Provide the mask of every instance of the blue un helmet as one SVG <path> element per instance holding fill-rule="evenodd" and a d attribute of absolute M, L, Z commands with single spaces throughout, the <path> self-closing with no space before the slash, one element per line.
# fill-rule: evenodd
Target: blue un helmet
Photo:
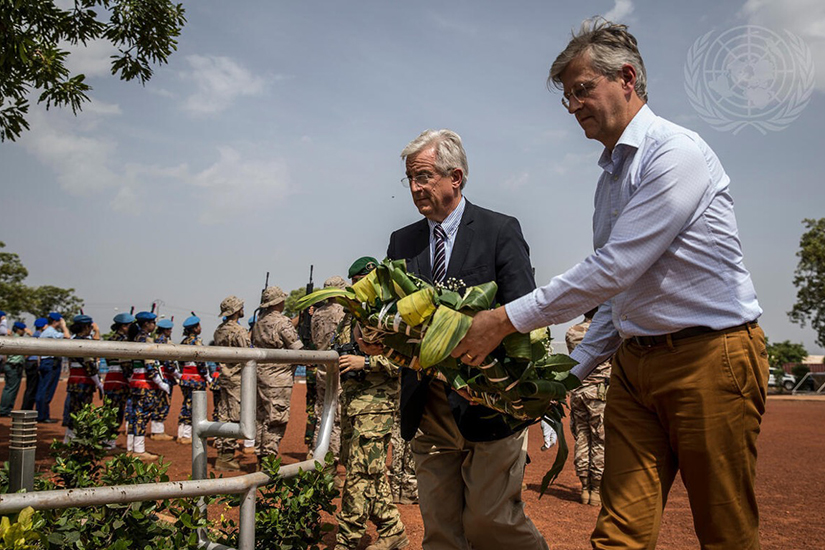
<path fill-rule="evenodd" d="M 183 322 L 183 327 L 185 328 L 189 328 L 197 325 L 200 324 L 200 320 L 198 316 L 193 315 L 189 317 Z"/>
<path fill-rule="evenodd" d="M 157 317 L 157 315 L 151 312 L 143 311 L 136 314 L 135 317 L 136 321 L 141 322 L 154 321 Z"/>
<path fill-rule="evenodd" d="M 116 315 L 113 319 L 114 323 L 121 324 L 130 324 L 135 321 L 135 317 L 129 313 L 123 312 Z"/>

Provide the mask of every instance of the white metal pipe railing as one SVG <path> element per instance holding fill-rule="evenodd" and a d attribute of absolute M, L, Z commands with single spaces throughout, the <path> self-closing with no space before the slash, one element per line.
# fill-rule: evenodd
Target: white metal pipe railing
<path fill-rule="evenodd" d="M 331 351 L 273 350 L 269 349 L 79 340 L 64 340 L 24 338 L 0 338 L 0 355 L 14 354 L 51 356 L 231 362 L 245 362 L 241 375 L 241 400 L 240 423 L 212 422 L 206 419 L 207 402 L 205 391 L 193 392 L 192 480 L 175 482 L 10 494 L 0 495 L 0 515 L 15 513 L 29 506 L 38 509 L 81 507 L 185 497 L 200 497 L 216 494 L 244 494 L 240 508 L 239 535 L 239 550 L 253 550 L 255 541 L 255 499 L 257 488 L 270 482 L 269 476 L 261 472 L 229 478 L 207 479 L 206 436 L 252 439 L 256 436 L 257 362 L 271 362 L 293 364 L 327 364 L 327 370 L 325 398 L 318 437 L 312 459 L 280 467 L 279 475 L 286 478 L 294 477 L 299 471 L 313 469 L 315 460 L 322 461 L 328 449 L 337 405 L 338 379 L 338 353 Z M 208 550 L 231 550 L 224 546 L 208 541 L 204 533 L 200 533 L 200 545 Z"/>

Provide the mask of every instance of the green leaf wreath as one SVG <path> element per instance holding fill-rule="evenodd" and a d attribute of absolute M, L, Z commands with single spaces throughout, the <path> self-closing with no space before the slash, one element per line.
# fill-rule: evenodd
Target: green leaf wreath
<path fill-rule="evenodd" d="M 542 480 L 541 494 L 560 473 L 568 453 L 561 422 L 567 392 L 581 384 L 568 371 L 577 363 L 567 355 L 548 353 L 550 334 L 546 328 L 538 329 L 529 334 L 513 333 L 477 367 L 466 365 L 449 355 L 468 331 L 474 315 L 493 306 L 497 288 L 496 282 L 469 287 L 461 294 L 454 289 L 465 286 L 459 281 L 452 280 L 435 286 L 407 272 L 404 260 L 385 260 L 371 272 L 350 287 L 320 289 L 300 299 L 296 308 L 303 309 L 321 301 L 333 298 L 359 321 L 365 341 L 382 343 L 385 356 L 395 363 L 416 370 L 445 382 L 457 390 L 466 390 L 473 401 L 503 414 L 514 428 L 528 422 L 546 420 L 559 435 L 559 447 L 555 462 Z"/>

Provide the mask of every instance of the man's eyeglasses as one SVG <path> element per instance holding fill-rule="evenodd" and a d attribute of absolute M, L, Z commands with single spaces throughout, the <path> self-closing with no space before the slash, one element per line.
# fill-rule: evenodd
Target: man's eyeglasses
<path fill-rule="evenodd" d="M 436 177 L 435 175 L 426 172 L 422 172 L 411 177 L 407 177 L 400 179 L 402 186 L 406 187 L 410 187 L 413 182 L 422 187 L 427 186 L 430 181 Z"/>
<path fill-rule="evenodd" d="M 574 85 L 570 92 L 564 93 L 561 102 L 565 109 L 570 109 L 570 99 L 573 98 L 579 103 L 581 103 L 587 98 L 597 85 L 596 81 L 604 77 L 600 75 L 588 81 Z"/>

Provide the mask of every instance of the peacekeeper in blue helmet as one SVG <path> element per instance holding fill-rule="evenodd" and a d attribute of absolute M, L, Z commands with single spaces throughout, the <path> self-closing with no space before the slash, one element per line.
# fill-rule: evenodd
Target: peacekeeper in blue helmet
<path fill-rule="evenodd" d="M 129 403 L 130 391 L 129 384 L 132 368 L 130 360 L 123 360 L 110 357 L 107 361 L 108 369 L 104 378 L 104 399 L 108 400 L 111 406 L 116 409 L 118 426 L 122 425 Z M 128 334 L 130 325 L 135 322 L 135 317 L 131 313 L 121 312 L 114 316 L 112 325 L 110 327 L 112 333 L 107 340 L 115 342 L 121 342 L 128 341 Z M 116 440 L 107 441 L 108 449 L 115 449 Z"/>
<path fill-rule="evenodd" d="M 146 451 L 145 444 L 146 429 L 156 404 L 156 390 L 160 389 L 168 394 L 170 390 L 169 386 L 162 380 L 158 363 L 153 360 L 131 360 L 132 371 L 129 381 L 130 385 L 131 415 L 129 419 L 129 433 L 127 437 L 127 450 L 130 454 L 144 460 L 152 461 L 157 460 L 158 455 Z M 151 335 L 156 327 L 156 316 L 153 312 L 142 311 L 135 315 L 135 322 L 130 325 L 129 332 L 129 340 L 138 343 L 154 343 Z"/>
<path fill-rule="evenodd" d="M 151 432 L 150 439 L 157 441 L 172 441 L 174 437 L 165 433 L 165 421 L 168 416 L 170 408 L 171 394 L 178 372 L 174 361 L 164 360 L 160 362 L 160 376 L 169 388 L 168 392 L 159 388 L 155 390 L 155 407 L 152 412 L 151 419 Z M 154 342 L 160 344 L 171 343 L 171 335 L 174 324 L 171 319 L 162 319 L 157 321 Z"/>
<path fill-rule="evenodd" d="M 178 420 L 178 436 L 177 443 L 182 444 L 192 444 L 192 391 L 203 391 L 207 388 L 208 373 L 206 364 L 202 362 L 184 361 L 182 365 L 182 371 L 179 383 L 182 392 L 183 400 Z M 184 336 L 181 345 L 191 345 L 202 346 L 200 317 L 193 314 L 183 322 Z"/>
<path fill-rule="evenodd" d="M 92 403 L 95 391 L 103 395 L 103 386 L 98 373 L 98 360 L 92 357 L 71 357 L 69 365 L 69 377 L 67 383 L 67 392 L 64 406 L 62 426 L 66 427 L 64 443 L 68 442 L 75 437 L 73 414 L 77 413 L 86 405 Z M 100 334 L 98 326 L 90 316 L 82 314 L 74 316 L 69 329 L 74 339 L 100 340 Z"/>

